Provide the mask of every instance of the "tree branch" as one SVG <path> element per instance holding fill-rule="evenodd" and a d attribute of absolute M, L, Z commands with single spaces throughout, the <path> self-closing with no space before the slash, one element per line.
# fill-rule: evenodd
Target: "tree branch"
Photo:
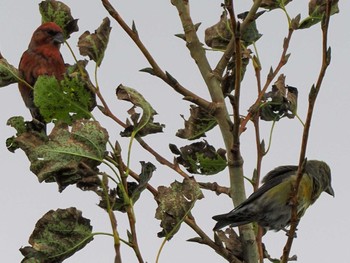
<path fill-rule="evenodd" d="M 319 75 L 315 86 L 312 87 L 309 94 L 309 103 L 307 117 L 305 123 L 302 139 L 301 148 L 299 159 L 299 165 L 297 173 L 297 179 L 293 189 L 291 200 L 291 216 L 291 222 L 290 229 L 288 233 L 288 238 L 285 246 L 283 252 L 281 263 L 287 263 L 297 227 L 298 223 L 297 205 L 297 198 L 299 186 L 303 175 L 303 166 L 305 161 L 307 145 L 313 112 L 317 97 L 319 92 L 327 69 L 330 63 L 330 50 L 327 43 L 328 41 L 328 30 L 330 18 L 331 10 L 332 0 L 327 0 L 327 6 L 325 14 L 321 24 L 322 32 L 322 63 Z"/>
<path fill-rule="evenodd" d="M 197 66 L 207 86 L 213 103 L 217 105 L 214 115 L 219 127 L 226 147 L 230 180 L 231 197 L 235 206 L 239 205 L 246 199 L 243 175 L 243 161 L 241 157 L 239 147 L 239 102 L 240 80 L 241 72 L 235 75 L 239 81 L 236 81 L 236 87 L 235 95 L 237 95 L 236 103 L 237 107 L 234 114 L 238 115 L 235 118 L 235 125 L 230 119 L 226 106 L 220 82 L 211 68 L 209 63 L 205 54 L 205 50 L 196 33 L 196 29 L 189 14 L 188 2 L 183 0 L 171 0 L 172 4 L 177 8 L 183 27 L 185 34 L 186 43 L 191 55 Z M 240 226 L 240 233 L 242 240 L 242 244 L 244 248 L 244 258 L 246 262 L 256 262 L 258 257 L 255 241 L 255 237 L 251 225 Z M 236 53 L 240 46 L 239 39 L 235 39 Z M 241 61 L 240 53 L 237 56 L 240 64 Z M 236 137 L 234 134 L 234 129 L 236 129 Z M 228 5 L 233 7 L 232 2 Z M 238 67 L 240 71 L 242 67 Z"/>
<path fill-rule="evenodd" d="M 289 28 L 288 36 L 284 39 L 283 48 L 283 50 L 281 55 L 280 60 L 275 70 L 272 71 L 272 68 L 268 75 L 264 86 L 255 102 L 251 107 L 248 114 L 247 115 L 241 122 L 240 129 L 240 133 L 242 133 L 246 128 L 248 121 L 252 119 L 254 115 L 258 112 L 261 101 L 268 88 L 273 80 L 277 75 L 282 67 L 286 64 L 288 60 L 289 55 L 288 57 L 287 53 L 291 39 L 294 30 L 293 28 Z"/>
<path fill-rule="evenodd" d="M 184 87 L 174 78 L 168 73 L 163 71 L 152 56 L 143 43 L 140 39 L 138 33 L 128 26 L 119 14 L 111 4 L 108 0 L 102 0 L 102 4 L 103 4 L 105 8 L 109 13 L 130 37 L 145 57 L 154 71 L 151 73 L 161 79 L 174 89 L 175 91 L 184 96 L 186 100 L 190 101 L 206 109 L 209 109 L 213 107 L 211 103 L 192 92 Z"/>

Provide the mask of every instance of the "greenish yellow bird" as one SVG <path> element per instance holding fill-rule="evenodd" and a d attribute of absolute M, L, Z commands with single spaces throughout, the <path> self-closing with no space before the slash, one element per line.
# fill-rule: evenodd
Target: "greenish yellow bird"
<path fill-rule="evenodd" d="M 255 222 L 265 229 L 278 231 L 284 228 L 290 224 L 291 214 L 291 207 L 290 202 L 293 185 L 296 182 L 298 166 L 280 166 L 269 172 L 262 180 L 263 185 L 243 202 L 234 209 L 228 213 L 214 216 L 213 219 L 218 221 L 213 230 L 215 231 L 228 225 L 233 227 Z M 334 191 L 331 185 L 331 171 L 329 167 L 325 162 L 316 160 L 311 160 L 306 162 L 303 175 L 299 186 L 297 198 L 298 205 L 297 206 L 298 220 L 303 216 L 307 208 L 315 202 L 322 192 L 326 192 L 334 197 Z"/>

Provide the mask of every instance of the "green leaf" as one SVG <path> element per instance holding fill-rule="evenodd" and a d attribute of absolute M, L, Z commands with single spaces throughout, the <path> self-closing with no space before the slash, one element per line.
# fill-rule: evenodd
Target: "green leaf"
<path fill-rule="evenodd" d="M 43 75 L 39 77 L 35 84 L 34 91 L 34 104 L 39 107 L 40 113 L 44 118 L 46 122 L 55 121 L 61 121 L 70 124 L 75 120 L 84 118 L 86 119 L 90 119 L 91 115 L 90 111 L 92 102 L 92 96 L 91 91 L 87 89 L 84 83 L 76 76 L 72 77 L 67 75 L 61 82 L 57 81 L 55 77 Z"/>
<path fill-rule="evenodd" d="M 155 75 L 154 69 L 150 67 L 146 67 L 148 68 L 144 68 L 139 71 L 141 72 L 148 73 L 152 75 Z"/>
<path fill-rule="evenodd" d="M 103 21 L 98 29 L 93 33 L 88 32 L 90 31 L 85 31 L 79 38 L 78 45 L 81 56 L 89 56 L 90 59 L 96 62 L 97 66 L 101 65 L 104 55 L 106 49 L 108 44 L 110 32 L 111 32 L 110 21 L 107 16 Z"/>
<path fill-rule="evenodd" d="M 177 33 L 179 34 L 175 34 L 175 36 L 185 41 L 186 41 L 186 35 L 183 33 Z M 197 32 L 201 24 L 202 23 L 198 23 L 194 25 L 195 31 Z"/>
<path fill-rule="evenodd" d="M 3 87 L 7 86 L 14 83 L 18 82 L 18 75 L 19 75 L 18 71 L 15 67 L 8 63 L 6 59 L 3 57 L 2 56 L 0 52 L 0 88 Z"/>
<path fill-rule="evenodd" d="M 135 22 L 133 19 L 132 26 L 132 30 L 137 36 L 138 34 L 138 33 Z"/>
<path fill-rule="evenodd" d="M 30 169 L 38 178 L 39 182 L 55 182 L 59 185 L 59 190 L 62 191 L 70 184 L 77 184 L 79 188 L 91 187 L 91 185 L 100 186 L 99 179 L 97 175 L 98 171 L 97 167 L 102 161 L 105 155 L 108 134 L 106 130 L 99 125 L 96 121 L 79 120 L 74 122 L 70 131 L 66 124 L 56 124 L 49 137 L 38 132 L 28 131 L 22 133 L 18 133 L 14 140 L 17 146 L 24 151 L 31 163 Z"/>
<path fill-rule="evenodd" d="M 134 124 L 127 123 L 129 124 L 125 131 L 121 132 L 121 136 L 128 137 L 134 135 L 144 136 L 150 134 L 155 133 L 162 132 L 165 125 L 153 122 L 154 117 L 157 113 L 141 94 L 134 89 L 121 85 L 120 84 L 116 90 L 117 99 L 128 101 L 135 105 L 127 112 L 131 115 L 131 119 Z M 136 107 L 140 107 L 143 112 L 140 119 L 140 114 L 136 113 L 135 110 Z"/>
<path fill-rule="evenodd" d="M 78 86 L 82 87 L 85 89 L 80 88 L 84 94 L 77 95 L 83 97 L 81 98 L 85 97 L 83 101 L 79 96 L 79 103 L 84 102 L 83 104 L 83 108 L 88 110 L 90 112 L 94 109 L 97 103 L 96 102 L 96 95 L 94 90 L 95 88 L 90 79 L 88 71 L 86 69 L 88 62 L 87 60 L 80 60 L 75 63 L 76 64 L 66 66 L 66 80 L 74 81 L 79 83 Z M 84 95 L 88 95 L 87 99 Z M 87 91 L 87 94 L 84 93 Z"/>
<path fill-rule="evenodd" d="M 91 234 L 92 230 L 92 226 L 90 224 L 90 220 L 82 217 L 82 212 L 73 207 L 66 209 L 58 209 L 55 211 L 51 210 L 44 215 L 36 224 L 35 228 L 29 239 L 29 243 L 32 247 L 26 247 L 19 249 L 24 257 L 24 259 L 20 262 L 27 263 L 33 262 L 46 263 L 53 263 L 62 262 L 87 245 L 93 238 Z"/>
<path fill-rule="evenodd" d="M 79 29 L 77 24 L 78 20 L 72 17 L 70 8 L 65 4 L 59 1 L 45 0 L 47 1 L 42 1 L 39 5 L 39 10 L 41 14 L 42 18 L 42 23 L 50 22 L 54 22 L 58 25 L 63 29 L 65 39 L 68 39 L 73 32 L 77 32 Z"/>
<path fill-rule="evenodd" d="M 299 29 L 304 29 L 309 28 L 314 25 L 322 21 L 323 18 L 325 14 L 326 10 L 327 1 L 325 0 L 311 0 L 309 3 L 309 16 L 302 21 L 301 22 L 299 26 Z M 338 0 L 333 0 L 330 12 L 331 16 L 332 15 L 339 13 Z"/>
<path fill-rule="evenodd" d="M 182 114 L 181 116 L 184 120 L 184 125 L 185 125 L 184 129 L 180 129 L 177 131 L 176 136 L 177 136 L 184 139 L 193 140 L 197 139 L 201 137 L 205 137 L 205 133 L 213 128 L 217 125 L 217 123 L 214 117 L 208 112 L 202 108 L 194 105 L 190 105 L 190 116 L 187 121 Z"/>
<path fill-rule="evenodd" d="M 193 207 L 196 201 L 204 197 L 201 191 L 197 182 L 192 178 L 185 178 L 182 183 L 176 181 L 171 184 L 170 187 L 160 186 L 158 188 L 158 194 L 155 198 L 158 203 L 158 206 L 156 210 L 155 218 L 162 221 L 160 225 L 164 229 L 158 233 L 158 237 L 165 237 L 169 240 L 175 235 L 180 228 L 180 226 L 183 221 Z"/>
<path fill-rule="evenodd" d="M 262 34 L 260 34 L 257 28 L 256 23 L 256 19 L 261 15 L 265 12 L 264 11 L 262 12 L 257 12 L 254 17 L 254 20 L 250 21 L 245 30 L 241 32 L 241 39 L 246 47 L 252 44 L 261 38 Z M 244 21 L 245 19 L 248 14 L 248 12 L 245 12 L 238 15 L 238 17 Z"/>
<path fill-rule="evenodd" d="M 180 148 L 180 150 L 174 145 L 170 143 L 169 147 L 173 154 L 180 155 L 176 159 L 177 163 L 181 164 L 186 168 L 188 172 L 195 174 L 210 175 L 216 174 L 225 169 L 227 165 L 225 154 L 225 150 L 221 149 L 216 151 L 214 147 L 210 145 L 205 141 L 203 142 L 197 142 Z"/>
<path fill-rule="evenodd" d="M 134 204 L 139 198 L 142 192 L 146 189 L 147 185 L 153 174 L 153 173 L 156 169 L 156 168 L 153 164 L 149 162 L 146 163 L 142 161 L 140 162 L 142 167 L 141 173 L 139 176 L 140 180 L 136 188 L 133 192 L 131 196 Z"/>
<path fill-rule="evenodd" d="M 270 10 L 276 9 L 277 8 L 281 8 L 285 6 L 290 2 L 293 0 L 262 0 L 260 7 Z"/>

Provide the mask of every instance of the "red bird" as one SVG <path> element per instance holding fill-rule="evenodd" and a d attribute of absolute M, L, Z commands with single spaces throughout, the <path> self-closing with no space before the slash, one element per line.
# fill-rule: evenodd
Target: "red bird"
<path fill-rule="evenodd" d="M 60 52 L 60 45 L 64 42 L 63 31 L 58 25 L 53 22 L 47 22 L 38 27 L 33 34 L 27 50 L 22 55 L 19 66 L 19 71 L 20 77 L 33 87 L 37 79 L 40 75 L 44 75 L 53 76 L 60 80 L 62 79 L 65 72 L 65 66 L 64 61 Z M 19 89 L 25 104 L 29 109 L 33 118 L 42 123 L 45 127 L 46 124 L 38 109 L 34 104 L 33 97 L 33 89 L 24 83 L 19 81 Z"/>

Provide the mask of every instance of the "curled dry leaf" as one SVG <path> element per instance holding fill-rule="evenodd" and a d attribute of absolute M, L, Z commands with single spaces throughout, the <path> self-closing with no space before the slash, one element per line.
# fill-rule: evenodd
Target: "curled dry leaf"
<path fill-rule="evenodd" d="M 260 119 L 267 121 L 277 121 L 284 117 L 294 118 L 297 110 L 297 104 L 298 92 L 297 88 L 285 85 L 285 77 L 282 73 L 272 87 L 272 90 L 264 95 L 262 103 L 260 107 Z"/>
<path fill-rule="evenodd" d="M 157 113 L 143 96 L 139 92 L 132 88 L 121 85 L 120 84 L 116 90 L 116 94 L 118 99 L 130 102 L 134 105 L 128 112 L 130 116 L 132 123 L 129 121 L 127 121 L 128 126 L 122 133 L 121 131 L 121 136 L 125 137 L 129 137 L 133 135 L 144 136 L 155 133 L 162 132 L 165 125 L 158 123 L 154 122 L 154 117 Z M 142 109 L 142 115 L 140 118 L 140 114 L 135 111 L 136 106 Z"/>
<path fill-rule="evenodd" d="M 110 31 L 111 33 L 110 21 L 107 16 L 103 21 L 98 29 L 93 33 L 88 32 L 90 31 L 85 31 L 79 38 L 78 45 L 81 56 L 88 56 L 92 60 L 96 61 L 97 66 L 100 66 L 104 57 L 104 53 L 107 47 L 109 39 Z"/>

